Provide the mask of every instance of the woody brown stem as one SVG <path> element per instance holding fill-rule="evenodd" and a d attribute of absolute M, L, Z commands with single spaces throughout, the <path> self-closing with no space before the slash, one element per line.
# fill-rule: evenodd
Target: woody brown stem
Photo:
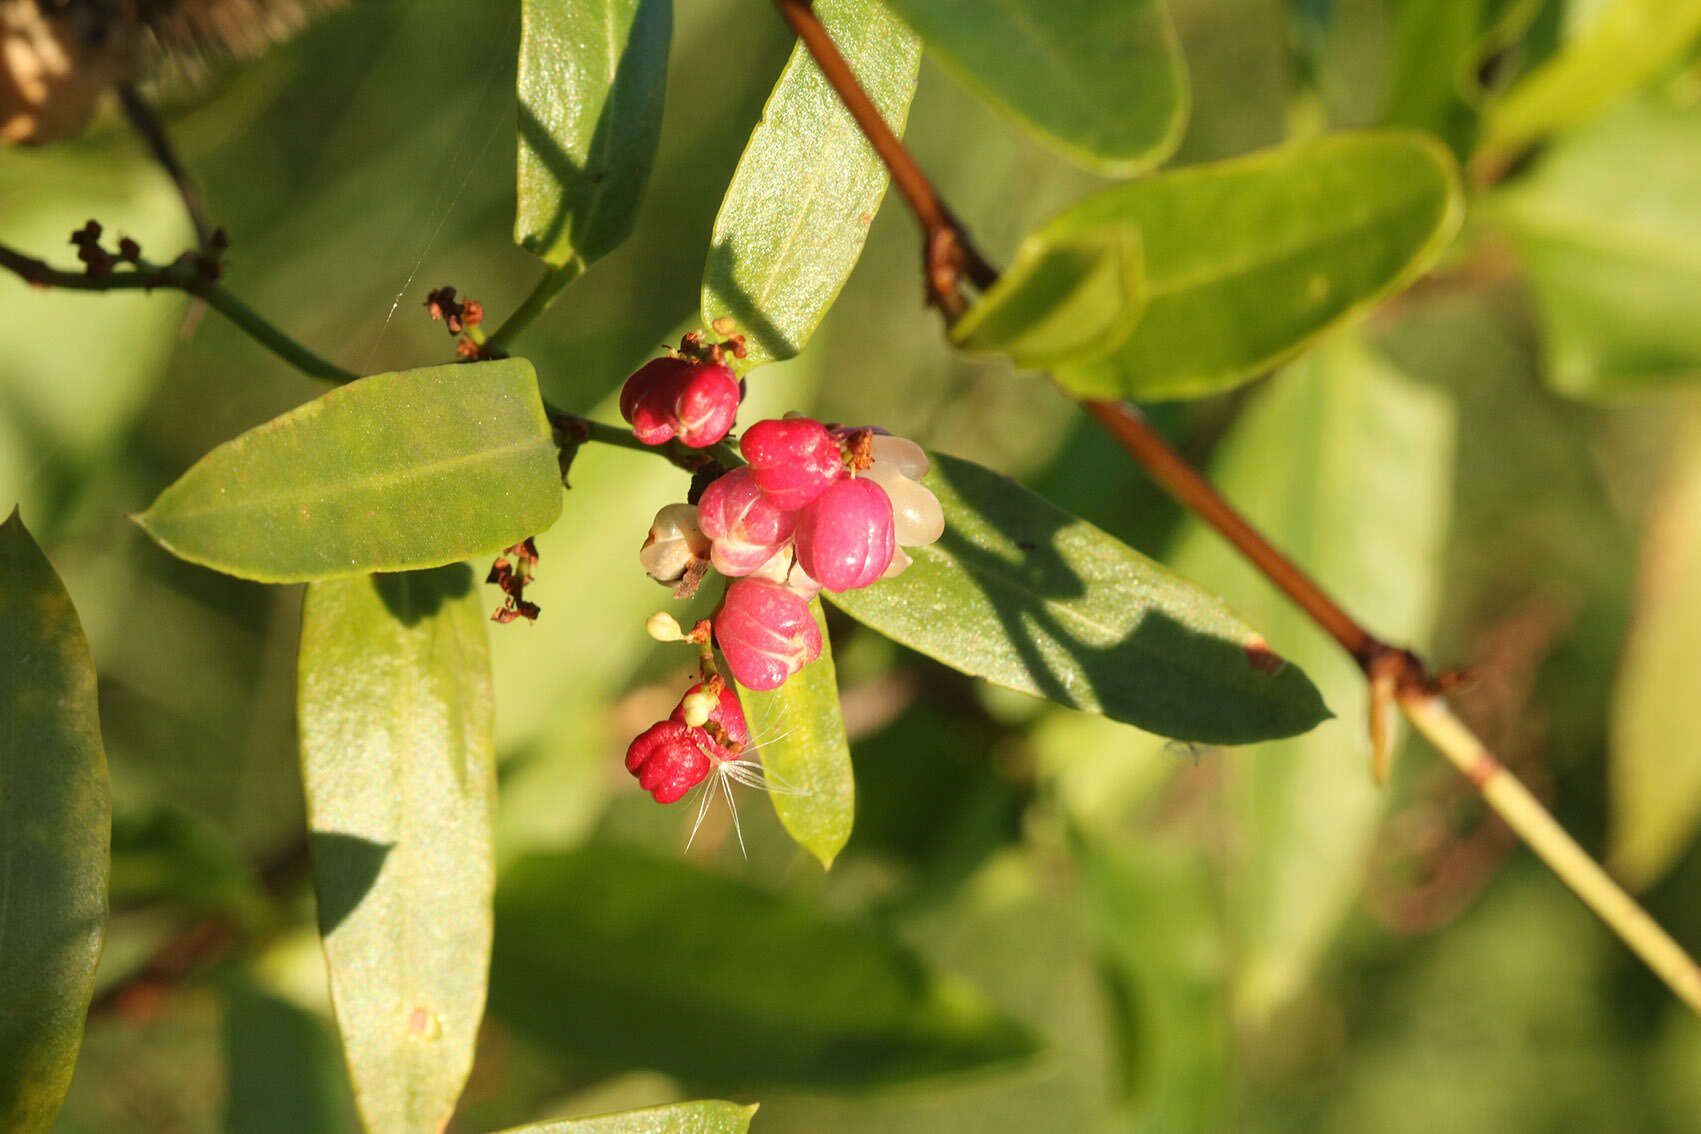
<path fill-rule="evenodd" d="M 979 252 L 966 231 L 948 209 L 934 187 L 875 106 L 814 11 L 811 0 L 776 0 L 779 11 L 808 51 L 889 172 L 892 180 L 923 227 L 923 256 L 929 300 L 952 322 L 967 309 L 958 284 L 964 275 L 978 289 L 990 287 L 999 273 Z"/>
<path fill-rule="evenodd" d="M 1386 644 L 1361 625 L 1300 568 L 1278 550 L 1165 441 L 1135 408 L 1121 401 L 1077 400 L 1178 503 L 1209 524 L 1353 658 L 1383 703 L 1392 695 L 1408 719 L 1459 769 L 1487 803 L 1564 882 L 1695 1012 L 1701 1015 L 1701 967 L 1586 854 L 1548 812 L 1455 716 L 1440 698 L 1453 676 L 1432 677 L 1415 653 Z M 952 321 L 968 307 L 958 290 L 960 260 L 974 245 L 864 92 L 806 0 L 775 0 L 883 161 L 923 228 L 925 262 L 932 302 Z M 974 253 L 969 279 L 982 291 L 997 281 L 998 271 Z M 1389 742 L 1385 720 L 1371 720 L 1373 739 L 1384 754 Z"/>

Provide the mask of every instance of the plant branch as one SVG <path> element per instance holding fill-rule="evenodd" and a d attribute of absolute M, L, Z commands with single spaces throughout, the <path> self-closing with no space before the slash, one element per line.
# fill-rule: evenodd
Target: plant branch
<path fill-rule="evenodd" d="M 1580 847 L 1537 800 L 1450 711 L 1439 696 L 1450 680 L 1432 677 L 1416 654 L 1381 641 L 1335 602 L 1322 588 L 1264 537 L 1148 424 L 1136 408 L 1121 402 L 1076 399 L 1175 500 L 1214 528 L 1353 658 L 1377 692 L 1392 690 L 1404 714 L 1464 775 L 1508 825 L 1693 1010 L 1701 1016 L 1701 967 Z M 945 295 L 958 283 L 948 261 L 952 249 L 973 249 L 971 241 L 868 98 L 806 0 L 774 0 L 897 182 L 924 230 L 924 254 L 933 301 L 951 321 L 967 307 L 960 294 Z M 998 279 L 997 270 L 978 257 L 971 281 L 983 291 Z M 1372 731 L 1385 743 L 1386 723 L 1372 719 Z"/>
<path fill-rule="evenodd" d="M 729 470 L 745 462 L 730 443 L 723 442 L 704 448 L 692 448 L 675 439 L 659 445 L 652 445 L 642 442 L 626 427 L 613 425 L 557 409 L 545 402 L 545 411 L 556 432 L 566 460 L 571 461 L 571 450 L 584 443 L 598 443 L 645 453 L 663 458 L 684 471 L 694 473 L 712 463 Z"/>
<path fill-rule="evenodd" d="M 133 127 L 145 142 L 154 158 L 172 179 L 195 231 L 198 245 L 203 251 L 209 249 L 212 239 L 213 227 L 206 212 L 204 201 L 192 177 L 178 156 L 165 128 L 152 107 L 132 83 L 120 83 L 116 86 L 120 102 Z"/>
<path fill-rule="evenodd" d="M 181 290 L 200 297 L 264 347 L 309 376 L 340 384 L 356 380 L 357 375 L 319 357 L 264 318 L 214 280 L 201 259 L 190 254 L 169 265 L 140 264 L 130 268 L 116 268 L 103 274 L 61 270 L 0 244 L 0 266 L 32 285 L 93 292 L 132 290 Z M 729 469 L 743 462 L 733 447 L 724 443 L 704 449 L 693 449 L 673 440 L 657 447 L 641 443 L 628 429 L 563 411 L 545 402 L 544 408 L 564 447 L 595 443 L 652 453 L 691 473 L 714 461 Z M 538 299 L 554 281 L 553 295 L 577 274 L 576 270 L 555 269 L 497 335 L 507 332 L 529 306 L 533 315 L 547 306 L 548 298 Z"/>
<path fill-rule="evenodd" d="M 968 233 L 948 209 L 934 187 L 875 106 L 814 11 L 811 0 L 775 0 L 782 15 L 809 52 L 885 166 L 923 228 L 923 255 L 929 299 L 952 322 L 967 309 L 958 287 L 960 275 L 966 274 L 976 288 L 984 290 L 996 280 L 999 272 L 979 253 Z"/>
<path fill-rule="evenodd" d="M 1375 637 L 1340 607 L 1311 577 L 1278 550 L 1151 426 L 1139 409 L 1125 402 L 1084 400 L 1080 403 L 1175 500 L 1207 522 L 1351 655 L 1368 675 L 1376 665 L 1388 666 L 1390 657 L 1408 657 L 1399 667 L 1420 676 L 1425 687 L 1434 684 L 1424 672 L 1419 659 Z"/>
<path fill-rule="evenodd" d="M 96 292 L 124 290 L 180 290 L 203 299 L 267 349 L 309 376 L 339 383 L 351 382 L 358 376 L 317 355 L 266 320 L 216 281 L 201 258 L 190 254 L 166 266 L 141 263 L 132 268 L 115 268 L 103 274 L 67 271 L 52 268 L 44 262 L 0 244 L 0 265 L 33 286 Z"/>
<path fill-rule="evenodd" d="M 495 332 L 485 342 L 484 357 L 505 357 L 509 343 L 547 309 L 557 296 L 585 270 L 583 262 L 576 258 L 564 265 L 551 268 L 540 280 L 531 293 Z"/>
<path fill-rule="evenodd" d="M 1438 697 L 1413 689 L 1398 696 L 1401 708 L 1419 732 L 1468 779 L 1498 816 L 1695 1012 L 1701 1016 L 1701 966 L 1592 859 L 1517 778 L 1511 774 Z"/>

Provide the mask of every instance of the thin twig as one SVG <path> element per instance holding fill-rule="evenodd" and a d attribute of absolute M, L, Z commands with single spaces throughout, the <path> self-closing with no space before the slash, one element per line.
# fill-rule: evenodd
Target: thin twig
<path fill-rule="evenodd" d="M 1431 676 L 1415 653 L 1386 644 L 1368 631 L 1242 517 L 1237 510 L 1155 432 L 1136 409 L 1122 402 L 1082 400 L 1081 404 L 1174 499 L 1214 528 L 1353 658 L 1369 680 L 1394 687 L 1402 712 L 1468 779 L 1488 803 L 1549 867 L 1634 950 L 1686 1005 L 1701 1015 L 1701 968 L 1651 917 L 1590 858 L 1542 805 L 1447 708 L 1438 695 L 1448 682 Z M 774 0 L 886 165 L 924 229 L 926 264 L 934 301 L 951 321 L 967 306 L 960 295 L 945 297 L 939 290 L 957 283 L 937 259 L 951 248 L 973 248 L 967 234 L 946 208 L 903 145 L 882 120 L 806 0 Z M 983 290 L 997 280 L 998 272 L 984 262 L 972 281 Z"/>
<path fill-rule="evenodd" d="M 188 170 L 178 157 L 163 124 L 149 103 L 131 83 L 119 83 L 117 91 L 121 105 L 134 128 L 147 145 L 154 158 L 172 179 L 195 231 L 198 246 L 204 251 L 209 249 L 213 231 L 201 194 Z"/>
<path fill-rule="evenodd" d="M 559 294 L 585 270 L 583 262 L 575 258 L 563 266 L 551 268 L 540 280 L 531 293 L 497 330 L 487 339 L 483 353 L 485 357 L 504 357 L 513 339 L 546 310 Z"/>
<path fill-rule="evenodd" d="M 965 273 L 976 287 L 983 290 L 997 280 L 998 272 L 981 254 L 862 87 L 808 0 L 776 0 L 779 10 L 817 64 L 885 166 L 923 228 L 924 258 L 929 298 L 953 322 L 967 307 L 958 289 L 959 275 Z"/>
<path fill-rule="evenodd" d="M 1330 598 L 1315 581 L 1265 539 L 1215 488 L 1156 432 L 1138 409 L 1124 402 L 1085 401 L 1080 404 L 1120 443 L 1173 498 L 1211 525 L 1363 666 L 1376 657 L 1395 651 L 1376 639 Z"/>
<path fill-rule="evenodd" d="M 545 402 L 546 413 L 563 446 L 596 443 L 645 453 L 663 458 L 682 470 L 693 473 L 713 463 L 729 469 L 744 463 L 735 448 L 724 442 L 704 448 L 689 447 L 676 439 L 657 445 L 641 442 L 629 428 L 601 422 L 553 407 Z"/>
<path fill-rule="evenodd" d="M 1473 784 L 1496 813 L 1692 1010 L 1701 1016 L 1701 969 L 1682 947 L 1619 886 L 1439 698 L 1413 690 L 1400 696 L 1401 709 L 1416 728 Z"/>
<path fill-rule="evenodd" d="M 117 268 L 101 275 L 55 269 L 44 262 L 0 244 L 0 265 L 34 286 L 96 292 L 124 290 L 180 290 L 203 299 L 273 353 L 310 376 L 338 383 L 350 382 L 359 376 L 322 358 L 274 326 L 212 278 L 198 258 L 192 254 L 168 265 L 143 264 L 133 268 Z"/>

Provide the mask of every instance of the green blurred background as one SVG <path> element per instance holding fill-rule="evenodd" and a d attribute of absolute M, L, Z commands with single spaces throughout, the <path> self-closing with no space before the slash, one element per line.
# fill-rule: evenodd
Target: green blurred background
<path fill-rule="evenodd" d="M 1701 1128 L 1701 1028 L 1421 744 L 1407 744 L 1388 794 L 1370 788 L 1359 685 L 1351 665 L 1171 507 L 1073 407 L 1031 376 L 951 355 L 921 297 L 914 222 L 889 202 L 857 271 L 804 357 L 755 374 L 755 409 L 875 423 L 1000 470 L 1214 588 L 1314 676 L 1340 717 L 1302 740 L 1240 750 L 1190 749 L 974 683 L 838 619 L 832 623 L 857 776 L 857 830 L 830 876 L 784 837 L 763 799 L 743 797 L 747 860 L 717 816 L 686 858 L 793 897 L 830 917 L 876 923 L 1043 1035 L 1039 1059 L 982 1074 L 823 1095 L 749 1072 L 701 1084 L 586 1058 L 623 1020 L 580 1016 L 572 1052 L 487 1021 L 456 1131 L 714 1094 L 763 1103 L 756 1130 L 1685 1130 Z M 112 926 L 97 1003 L 59 1130 L 353 1130 L 299 849 L 303 825 L 292 708 L 300 592 L 229 579 L 171 559 L 127 521 L 208 448 L 319 393 L 319 388 L 183 297 L 34 292 L 0 279 L 10 334 L 0 361 L 0 478 L 67 582 L 94 648 L 115 800 Z M 1605 853 L 1613 695 L 1635 610 L 1642 535 L 1692 435 L 1683 395 L 1598 409 L 1549 392 L 1535 310 L 1509 251 L 1489 249 L 1502 270 L 1459 274 L 1402 298 L 1351 337 L 1246 392 L 1154 412 L 1159 425 L 1375 629 L 1482 673 L 1459 699 L 1465 715 L 1594 853 Z M 411 0 L 360 4 L 170 110 L 170 125 L 231 242 L 229 287 L 338 364 L 367 373 L 447 360 L 453 344 L 422 312 L 426 291 L 449 283 L 500 318 L 530 290 L 539 268 L 512 245 L 516 2 Z M 635 561 L 651 513 L 686 487 L 665 463 L 595 447 L 580 455 L 563 519 L 541 538 L 540 623 L 495 627 L 503 859 L 596 841 L 678 857 L 691 816 L 638 793 L 619 762 L 626 740 L 678 696 L 681 656 L 652 646 L 640 624 L 664 599 Z M 678 5 L 663 144 L 635 237 L 573 287 L 519 342 L 553 403 L 605 417 L 622 377 L 695 319 L 699 273 L 720 196 L 791 41 L 764 3 L 694 0 Z M 1398 12 L 1382 1 L 1171 0 L 1195 94 L 1180 163 L 1230 156 L 1304 130 L 1374 121 L 1387 103 Z M 189 239 L 170 186 L 114 119 L 72 144 L 0 155 L 0 240 L 68 263 L 67 233 L 91 216 L 165 260 Z M 1034 146 L 929 62 L 907 139 L 995 259 L 1007 259 L 1023 232 L 1097 183 Z M 163 940 L 212 916 L 225 927 L 211 963 L 167 987 L 126 984 Z M 1689 851 L 1645 895 L 1654 914 L 1691 948 L 1701 947 L 1701 855 Z M 1701 165 L 1701 118 L 1687 69 L 1660 88 Z M 1526 50 L 1537 55 L 1557 16 L 1543 14 Z"/>

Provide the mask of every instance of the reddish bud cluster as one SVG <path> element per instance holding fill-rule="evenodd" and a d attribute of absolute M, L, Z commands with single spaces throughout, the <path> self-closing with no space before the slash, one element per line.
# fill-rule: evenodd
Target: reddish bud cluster
<path fill-rule="evenodd" d="M 831 428 L 809 418 L 791 417 L 754 423 L 737 441 L 746 464 L 693 487 L 699 504 L 672 504 L 658 513 L 640 556 L 647 573 L 688 595 L 708 566 L 733 579 L 712 624 L 712 637 L 733 679 L 750 690 L 771 691 L 818 657 L 824 644 L 809 603 L 821 589 L 842 593 L 897 575 L 912 562 L 903 549 L 932 543 L 943 533 L 943 513 L 935 496 L 919 483 L 929 464 L 919 445 L 874 429 Z M 620 411 L 643 443 L 661 444 L 674 438 L 698 448 L 722 441 L 734 423 L 741 391 L 720 350 L 688 335 L 678 354 L 649 362 L 629 378 L 621 393 Z M 628 749 L 627 767 L 659 802 L 675 801 L 738 753 L 723 738 L 744 742 L 743 719 L 730 689 L 720 688 L 712 713 L 701 685 L 688 694 L 670 719 L 645 730 Z M 707 642 L 709 623 L 699 623 L 700 636 L 683 636 L 671 619 L 658 639 Z M 741 766 L 726 768 L 734 778 L 753 774 Z M 705 654 L 705 673 L 714 673 L 713 658 Z"/>
<path fill-rule="evenodd" d="M 658 445 L 676 437 L 689 447 L 702 448 L 716 443 L 726 436 L 736 416 L 740 395 L 737 379 L 725 365 L 670 356 L 648 362 L 628 379 L 621 393 L 620 408 L 623 418 L 633 425 L 634 435 L 645 444 Z"/>
<path fill-rule="evenodd" d="M 747 688 L 762 691 L 777 689 L 794 673 L 819 656 L 823 641 L 806 601 L 788 587 L 762 579 L 736 579 L 728 588 L 723 606 L 714 623 L 714 637 L 735 679 Z"/>
<path fill-rule="evenodd" d="M 459 356 L 469 360 L 476 360 L 484 357 L 482 333 L 470 330 L 483 324 L 485 314 L 481 302 L 469 298 L 464 301 L 457 300 L 457 290 L 453 287 L 441 287 L 429 292 L 425 304 L 428 314 L 433 321 L 443 321 L 451 335 L 457 337 L 456 349 Z"/>
<path fill-rule="evenodd" d="M 657 722 L 634 739 L 626 752 L 626 769 L 637 778 L 641 789 L 650 792 L 658 803 L 674 803 L 703 781 L 717 764 L 738 760 L 749 740 L 747 725 L 736 695 L 717 678 L 691 687 L 667 720 Z M 711 702 L 700 724 L 690 724 L 689 703 L 707 698 Z"/>
<path fill-rule="evenodd" d="M 492 620 L 500 624 L 506 624 L 522 618 L 529 622 L 535 622 L 540 612 L 539 605 L 524 599 L 524 589 L 531 581 L 539 559 L 534 540 L 528 538 L 522 542 L 507 549 L 494 562 L 485 582 L 498 586 L 504 594 L 504 604 L 492 614 Z"/>

